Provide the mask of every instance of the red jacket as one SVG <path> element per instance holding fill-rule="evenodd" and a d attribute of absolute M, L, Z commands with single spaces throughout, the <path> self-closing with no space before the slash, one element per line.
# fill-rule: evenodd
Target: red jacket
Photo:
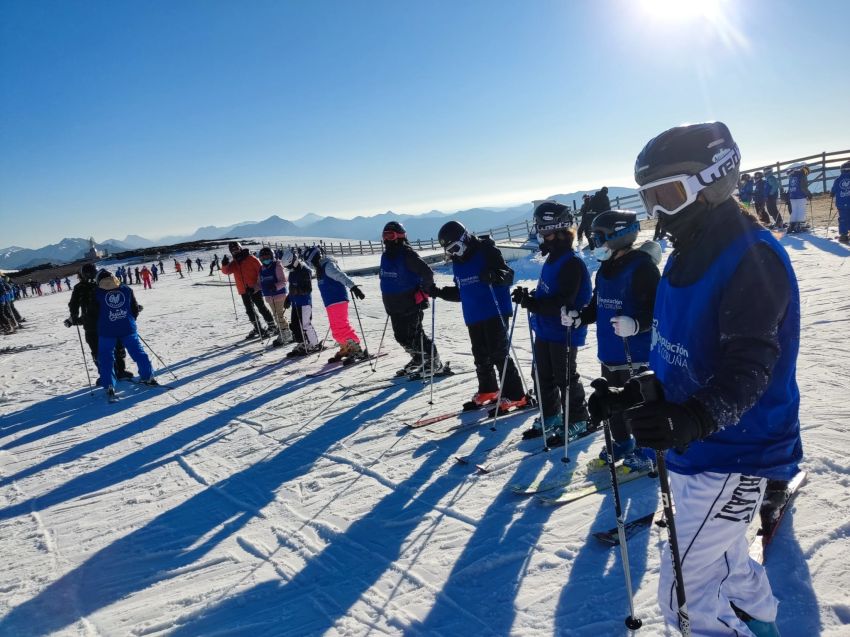
<path fill-rule="evenodd" d="M 247 249 L 243 249 L 239 255 L 240 259 L 235 259 L 221 266 L 221 272 L 226 275 L 233 274 L 239 294 L 245 294 L 248 287 L 255 291 L 260 291 L 259 276 L 262 265 L 259 259 L 251 255 Z"/>

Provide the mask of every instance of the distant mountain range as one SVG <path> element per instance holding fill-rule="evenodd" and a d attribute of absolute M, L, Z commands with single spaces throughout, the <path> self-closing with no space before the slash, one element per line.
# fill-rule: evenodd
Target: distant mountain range
<path fill-rule="evenodd" d="M 123 240 L 111 239 L 96 244 L 97 248 L 112 253 L 160 245 L 169 245 L 182 242 L 229 237 L 299 236 L 328 237 L 356 240 L 378 239 L 385 224 L 393 220 L 403 223 L 410 239 L 429 239 L 437 235 L 440 227 L 449 220 L 457 220 L 473 231 L 486 232 L 490 229 L 531 219 L 532 204 L 528 203 L 510 207 L 496 208 L 477 208 L 449 213 L 434 210 L 420 215 L 400 214 L 389 211 L 380 214 L 343 219 L 330 216 L 324 217 L 311 213 L 292 221 L 273 215 L 262 221 L 246 221 L 224 227 L 208 226 L 199 228 L 190 235 L 174 235 L 152 240 L 136 235 L 128 235 Z M 60 242 L 37 249 L 27 249 L 14 246 L 0 249 L 0 269 L 21 269 L 50 262 L 56 264 L 67 263 L 83 257 L 89 248 L 88 239 L 66 238 Z M 570 206 L 574 201 L 580 205 L 582 195 L 590 190 L 549 196 Z M 616 198 L 636 194 L 633 188 L 609 187 L 609 197 L 613 206 Z"/>

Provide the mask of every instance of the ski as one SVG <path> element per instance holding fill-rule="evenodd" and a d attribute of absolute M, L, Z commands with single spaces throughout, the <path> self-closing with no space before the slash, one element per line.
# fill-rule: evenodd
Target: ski
<path fill-rule="evenodd" d="M 148 388 L 154 389 L 158 388 L 164 390 L 170 390 L 177 389 L 172 385 L 161 383 L 156 384 L 158 385 L 150 385 L 139 380 L 135 379 L 126 379 L 133 384 Z"/>
<path fill-rule="evenodd" d="M 627 540 L 644 530 L 650 527 L 655 517 L 656 511 L 636 519 L 627 522 L 624 527 L 625 535 Z M 593 536 L 602 543 L 610 547 L 614 547 L 619 546 L 620 541 L 617 526 L 605 531 L 601 531 L 593 532 Z"/>
<path fill-rule="evenodd" d="M 510 485 L 511 491 L 518 495 L 533 495 L 560 488 L 567 487 L 571 484 L 594 483 L 603 481 L 610 476 L 608 473 L 603 474 L 591 471 L 588 471 L 586 467 L 579 467 L 577 465 L 573 471 L 561 477 L 547 480 L 542 478 L 528 484 L 515 483 Z M 626 467 L 621 464 L 616 467 L 618 477 L 622 482 L 622 478 L 633 473 Z"/>
<path fill-rule="evenodd" d="M 330 374 L 342 369 L 349 368 L 364 362 L 375 360 L 377 356 L 371 355 L 354 358 L 350 357 L 338 361 L 326 363 L 323 367 L 318 370 L 306 374 L 307 377 L 318 377 Z M 381 357 L 387 355 L 382 353 Z"/>
<path fill-rule="evenodd" d="M 479 414 L 486 405 L 476 409 L 462 409 L 426 418 L 421 419 L 413 423 L 409 423 L 407 427 L 414 428 L 418 428 L 436 423 L 453 418 L 459 418 L 466 414 Z M 489 421 L 493 420 L 496 408 L 493 406 L 488 409 L 486 415 L 480 416 L 474 420 L 470 421 L 464 421 L 442 430 L 437 431 L 433 430 L 428 430 L 437 433 L 447 433 L 455 429 L 471 426 L 479 425 Z M 499 414 L 500 418 L 511 416 L 525 411 L 529 409 L 537 409 L 536 404 L 529 403 L 527 406 L 512 409 Z"/>
<path fill-rule="evenodd" d="M 425 418 L 422 418 L 412 423 L 407 424 L 409 428 L 417 428 L 437 423 L 451 418 L 460 417 L 464 414 L 478 412 L 487 405 L 483 405 L 473 409 L 467 409 L 463 408 L 456 410 Z"/>
<path fill-rule="evenodd" d="M 450 366 L 450 362 L 446 361 L 439 370 L 435 370 L 433 377 L 435 378 L 455 375 L 455 373 Z M 411 374 L 407 374 L 406 377 L 407 381 L 428 381 L 431 377 L 430 370 L 423 374 L 420 370 Z"/>
<path fill-rule="evenodd" d="M 590 480 L 588 484 L 573 489 L 569 489 L 557 495 L 551 496 L 536 494 L 536 498 L 543 504 L 551 506 L 557 506 L 569 503 L 594 494 L 606 491 L 611 488 L 611 484 L 610 479 L 603 481 Z M 630 472 L 620 476 L 618 481 L 619 485 L 627 483 L 648 475 L 649 471 L 642 471 L 638 472 Z"/>
<path fill-rule="evenodd" d="M 805 483 L 807 476 L 807 471 L 799 471 L 789 482 L 786 488 L 786 498 L 784 503 L 778 508 L 763 505 L 760 511 L 760 519 L 761 525 L 756 536 L 750 545 L 749 550 L 749 557 L 760 564 L 764 563 L 766 550 L 772 541 L 789 507 L 799 490 Z"/>

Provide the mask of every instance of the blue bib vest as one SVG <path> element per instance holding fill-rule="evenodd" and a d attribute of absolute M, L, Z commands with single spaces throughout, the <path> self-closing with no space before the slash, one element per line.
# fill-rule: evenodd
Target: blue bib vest
<path fill-rule="evenodd" d="M 802 176 L 802 172 L 794 172 L 789 178 L 788 184 L 789 198 L 792 199 L 801 199 L 806 198 L 806 194 L 803 191 L 801 186 Z"/>
<path fill-rule="evenodd" d="M 269 266 L 262 266 L 259 277 L 261 290 L 264 297 L 286 294 L 288 290 L 284 282 L 278 283 L 276 269 L 276 263 L 272 262 Z"/>
<path fill-rule="evenodd" d="M 850 174 L 843 174 L 834 182 L 833 191 L 835 198 L 836 207 L 840 209 L 850 208 Z"/>
<path fill-rule="evenodd" d="M 621 365 L 626 363 L 625 350 L 623 339 L 615 334 L 610 319 L 617 316 L 628 316 L 634 318 L 638 311 L 631 293 L 634 273 L 643 260 L 635 259 L 613 278 L 605 278 L 598 271 L 596 277 L 597 311 L 597 355 L 600 362 L 610 365 Z M 628 338 L 628 343 L 633 363 L 646 363 L 649 359 L 651 332 L 648 330 Z"/>
<path fill-rule="evenodd" d="M 796 278 L 786 252 L 767 230 L 752 230 L 739 237 L 717 257 L 699 281 L 687 287 L 671 287 L 666 274 L 675 262 L 675 255 L 669 259 L 658 288 L 654 314 L 650 366 L 663 384 L 666 400 L 682 403 L 710 381 L 715 372 L 721 349 L 718 312 L 722 296 L 746 251 L 757 242 L 766 243 L 784 263 L 792 297 L 786 314 L 779 326 L 778 337 L 781 354 L 773 370 L 768 387 L 755 405 L 743 414 L 738 422 L 714 433 L 704 440 L 693 442 L 682 454 L 672 449 L 666 453 L 669 470 L 689 475 L 707 471 L 753 475 L 776 479 L 788 479 L 793 475 L 802 456 L 798 416 L 800 396 L 796 381 L 796 363 L 799 341 L 800 307 Z"/>
<path fill-rule="evenodd" d="M 402 252 L 394 256 L 390 256 L 385 252 L 381 255 L 380 268 L 380 289 L 383 294 L 399 294 L 407 292 L 413 292 L 421 286 L 421 278 L 415 273 L 408 269 L 405 263 L 405 254 Z"/>
<path fill-rule="evenodd" d="M 569 251 L 553 262 L 546 261 L 542 268 L 535 294 L 535 298 L 542 299 L 554 297 L 559 295 L 558 282 L 560 271 L 570 259 L 575 259 L 581 264 L 582 274 L 582 279 L 573 307 L 569 308 L 579 310 L 589 302 L 592 292 L 590 277 L 584 261 L 577 257 L 574 251 Z M 565 343 L 567 328 L 561 324 L 560 312 L 556 315 L 532 315 L 531 323 L 536 337 L 544 341 L 558 343 Z M 572 330 L 571 347 L 583 346 L 586 340 L 587 326 L 583 325 Z"/>
<path fill-rule="evenodd" d="M 317 280 L 320 293 L 325 307 L 345 301 L 349 301 L 349 294 L 347 288 L 340 282 L 328 277 L 325 272 L 325 265 L 320 264 L 317 269 Z"/>
<path fill-rule="evenodd" d="M 311 272 L 305 265 L 299 265 L 293 268 L 289 277 L 290 289 L 307 289 L 311 284 Z M 288 297 L 291 305 L 299 307 L 312 305 L 312 296 L 310 292 L 300 294 L 292 293 Z"/>
<path fill-rule="evenodd" d="M 100 336 L 118 337 L 127 336 L 137 331 L 136 323 L 131 311 L 131 291 L 126 286 L 122 285 L 113 290 L 96 289 L 96 295 L 99 309 L 97 329 Z"/>
<path fill-rule="evenodd" d="M 509 288 L 503 285 L 497 286 L 492 286 L 480 280 L 480 272 L 485 268 L 486 264 L 483 251 L 479 249 L 465 262 L 459 262 L 453 259 L 453 272 L 456 284 L 460 292 L 462 310 L 465 324 L 470 325 L 499 316 L 512 316 L 512 309 Z"/>

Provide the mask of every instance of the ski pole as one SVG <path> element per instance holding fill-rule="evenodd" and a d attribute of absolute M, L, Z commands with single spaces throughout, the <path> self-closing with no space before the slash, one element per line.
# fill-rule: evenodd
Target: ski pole
<path fill-rule="evenodd" d="M 94 396 L 93 395 L 93 387 L 91 381 L 88 367 L 84 349 L 83 342 L 79 325 L 75 324 L 77 331 L 83 358 L 84 367 L 86 371 L 87 378 L 90 391 L 90 395 Z"/>
<path fill-rule="evenodd" d="M 561 461 L 568 464 L 570 460 L 568 455 L 569 435 L 570 389 L 571 391 L 571 346 L 572 326 L 568 326 L 566 336 L 566 380 L 565 384 L 563 416 L 564 420 L 564 455 Z"/>
<path fill-rule="evenodd" d="M 518 371 L 523 389 L 524 393 L 528 395 L 528 390 L 526 381 L 520 365 L 519 358 L 516 353 L 511 342 L 509 340 L 510 346 L 510 352 L 512 352 L 515 360 L 515 365 Z M 493 300 L 504 329 L 507 329 L 507 325 L 504 317 L 501 313 L 497 298 L 495 292 L 494 287 L 491 283 L 489 286 Z M 518 308 L 518 307 L 514 307 L 514 315 Z"/>
<path fill-rule="evenodd" d="M 500 377 L 499 388 L 496 402 L 496 406 L 491 427 L 491 431 L 496 431 L 496 426 L 500 412 L 499 407 L 503 391 L 506 376 L 508 361 L 510 357 L 510 348 L 512 341 L 516 319 L 518 312 L 518 302 L 515 306 L 508 335 L 508 346 L 503 363 L 502 372 Z"/>
<path fill-rule="evenodd" d="M 144 339 L 141 334 L 136 333 L 141 341 L 150 351 L 170 374 L 177 380 L 179 379 L 160 356 L 158 355 Z"/>
<path fill-rule="evenodd" d="M 374 367 L 372 367 L 372 372 L 375 372 L 377 370 L 378 360 L 380 356 L 385 336 L 390 318 L 388 314 L 383 329 L 376 356 L 374 363 Z"/>
<path fill-rule="evenodd" d="M 324 344 L 327 338 L 330 333 L 331 328 L 329 324 L 328 330 L 321 341 L 320 340 L 319 347 L 317 352 L 316 361 L 320 358 L 324 349 Z"/>
<path fill-rule="evenodd" d="M 429 405 L 433 405 L 433 395 L 434 373 L 434 364 L 435 320 L 436 299 L 432 299 L 431 303 L 432 315 L 432 329 L 430 353 L 430 390 Z"/>
<path fill-rule="evenodd" d="M 356 297 L 352 294 L 351 296 L 362 338 L 363 342 L 363 353 L 368 360 L 369 356 L 368 346 L 366 342 L 366 338 L 359 312 Z M 370 369 L 373 369 L 371 362 L 370 363 Z"/>
<path fill-rule="evenodd" d="M 424 316 L 420 314 L 419 322 L 420 348 L 420 358 L 421 364 L 420 371 L 421 379 L 424 385 L 425 380 L 424 355 L 424 329 L 423 324 Z"/>
<path fill-rule="evenodd" d="M 238 314 L 236 308 L 235 300 L 235 296 L 233 290 L 233 282 L 229 273 L 227 276 L 228 278 L 229 286 L 232 299 L 235 319 L 238 325 Z"/>
<path fill-rule="evenodd" d="M 545 420 L 543 410 L 541 390 L 538 367 L 536 364 L 536 353 L 535 340 L 531 320 L 531 312 L 527 308 L 527 314 L 532 354 L 532 362 L 534 378 L 536 385 L 536 394 L 538 402 L 539 411 L 539 415 L 543 437 L 544 447 L 544 451 L 549 451 L 548 443 L 546 435 Z"/>
<path fill-rule="evenodd" d="M 676 593 L 678 605 L 677 612 L 679 629 L 684 637 L 690 637 L 691 633 L 687 608 L 683 574 L 675 526 L 674 515 L 665 458 L 663 453 L 657 453 L 657 467 L 659 475 L 665 524 L 667 531 L 675 582 Z"/>

